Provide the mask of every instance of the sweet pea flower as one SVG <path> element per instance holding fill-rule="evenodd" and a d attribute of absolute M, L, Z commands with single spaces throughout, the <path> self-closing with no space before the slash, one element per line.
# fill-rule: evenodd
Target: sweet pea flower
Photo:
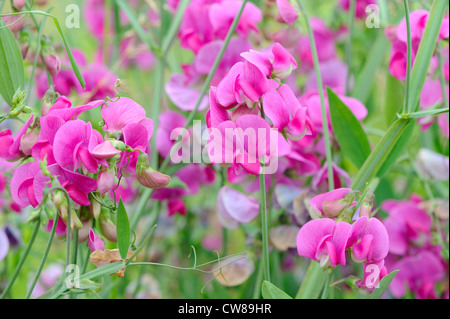
<path fill-rule="evenodd" d="M 313 124 L 308 114 L 308 111 L 306 107 L 302 106 L 288 85 L 283 84 L 277 89 L 264 94 L 262 98 L 265 115 L 269 117 L 274 127 L 281 131 L 285 131 L 286 135 L 290 140 L 297 141 L 307 135 L 312 135 L 314 131 Z"/>
<path fill-rule="evenodd" d="M 93 252 L 97 250 L 99 250 L 104 251 L 105 247 L 105 245 L 103 241 L 99 238 L 92 229 L 89 230 L 88 245 L 89 249 Z"/>
<path fill-rule="evenodd" d="M 423 250 L 413 255 L 403 258 L 391 267 L 394 270 L 400 270 L 394 278 L 389 288 L 395 298 L 403 298 L 406 294 L 406 287 L 420 299 L 437 298 L 435 287 L 436 283 L 440 282 L 445 278 L 446 270 L 440 258 L 430 251 L 426 250 Z"/>
<path fill-rule="evenodd" d="M 223 186 L 219 191 L 217 199 L 217 211 L 219 220 L 224 227 L 228 229 L 236 229 L 241 224 L 247 223 L 253 220 L 259 213 L 260 206 L 257 200 L 247 196 L 227 186 Z"/>
<path fill-rule="evenodd" d="M 313 35 L 317 46 L 321 50 L 318 50 L 318 58 L 320 63 L 330 60 L 335 59 L 337 54 L 336 52 L 335 37 L 332 31 L 326 25 L 323 21 L 318 18 L 312 18 L 310 20 L 311 26 L 313 31 Z M 308 36 L 302 36 L 299 41 L 295 49 L 296 53 L 299 57 L 299 61 L 302 61 L 306 67 L 312 68 L 314 65 L 310 43 Z"/>
<path fill-rule="evenodd" d="M 10 161 L 14 161 L 19 159 L 25 155 L 22 150 L 21 140 L 34 120 L 34 116 L 32 114 L 29 119 L 25 123 L 13 137 L 11 130 L 7 129 L 0 131 L 0 158 Z"/>
<path fill-rule="evenodd" d="M 389 251 L 389 237 L 386 229 L 382 222 L 375 218 L 370 218 L 363 216 L 355 221 L 352 225 L 351 232 L 347 244 L 347 248 L 351 248 L 351 255 L 353 260 L 358 263 L 373 263 L 382 261 L 387 255 Z"/>
<path fill-rule="evenodd" d="M 374 0 L 356 0 L 355 5 L 355 17 L 362 19 L 366 17 L 367 16 L 366 9 L 369 5 L 376 5 L 378 1 Z M 348 11 L 350 10 L 350 1 L 352 0 L 339 0 L 339 3 L 343 10 Z"/>
<path fill-rule="evenodd" d="M 337 166 L 333 162 L 332 167 L 334 184 L 336 188 L 342 188 L 343 186 L 347 186 L 351 185 L 351 180 L 347 172 Z M 324 163 L 320 170 L 315 174 L 312 180 L 312 186 L 313 190 L 327 189 L 328 183 L 327 165 L 328 164 Z"/>
<path fill-rule="evenodd" d="M 289 0 L 276 0 L 276 4 L 278 8 L 281 17 L 283 21 L 287 24 L 292 25 L 298 18 L 298 14 L 295 9 L 291 5 Z"/>
<path fill-rule="evenodd" d="M 259 101 L 263 94 L 268 92 L 278 87 L 278 83 L 272 80 L 268 79 L 260 69 L 252 63 L 247 61 L 237 63 L 232 67 L 227 75 L 218 85 L 216 95 L 218 104 L 227 109 L 230 109 L 240 104 L 246 104 L 250 108 Z"/>
<path fill-rule="evenodd" d="M 321 268 L 335 267 L 338 265 L 346 265 L 345 250 L 347 245 L 347 241 L 351 231 L 352 226 L 345 222 L 336 222 L 332 219 L 324 218 L 310 221 L 303 226 L 300 230 L 297 237 L 297 249 L 299 255 L 313 259 L 315 261 L 320 263 Z"/>
<path fill-rule="evenodd" d="M 40 170 L 39 162 L 37 161 L 26 163 L 20 166 L 15 170 L 13 175 L 11 179 L 11 189 L 10 189 L 12 198 L 16 204 L 17 204 L 21 207 L 26 207 L 30 205 L 36 207 L 39 203 L 36 198 L 33 186 L 34 179 L 36 175 Z"/>
<path fill-rule="evenodd" d="M 363 263 L 363 271 L 364 275 L 362 280 L 356 283 L 358 286 L 367 288 L 371 291 L 378 288 L 380 280 L 384 278 L 388 273 L 384 260 L 378 262 L 368 263 Z"/>
<path fill-rule="evenodd" d="M 63 220 L 60 216 L 58 216 L 57 221 L 55 232 L 57 235 L 62 237 L 67 235 L 66 234 L 67 229 L 66 225 Z M 50 218 L 44 231 L 51 232 L 51 229 L 52 231 L 54 220 Z"/>
<path fill-rule="evenodd" d="M 355 194 L 352 189 L 348 188 L 339 188 L 332 191 L 314 196 L 310 201 L 310 205 L 311 213 L 316 216 L 320 217 L 335 218 L 347 207 L 356 205 Z"/>
<path fill-rule="evenodd" d="M 210 131 L 210 138 L 207 145 L 209 157 L 213 163 L 229 165 L 237 172 L 241 167 L 247 172 L 254 175 L 260 174 L 261 170 L 261 161 L 266 157 L 266 161 L 272 156 L 276 156 L 277 149 L 274 150 L 275 146 L 274 134 L 271 134 L 271 129 L 268 123 L 260 117 L 256 115 L 245 115 L 238 118 L 236 122 L 230 121 L 223 122 Z M 278 133 L 276 136 L 278 142 Z"/>
<path fill-rule="evenodd" d="M 411 245 L 418 246 L 422 246 L 428 244 L 431 239 L 431 233 L 432 221 L 430 216 L 425 210 L 420 207 L 420 199 L 417 201 L 412 200 L 408 201 L 398 201 L 390 200 L 382 203 L 382 209 L 388 212 L 389 217 L 384 220 L 384 223 L 389 235 L 390 241 L 390 253 L 397 255 L 405 255 L 409 249 Z"/>
<path fill-rule="evenodd" d="M 287 78 L 291 73 L 291 72 L 297 68 L 297 62 L 289 52 L 282 46 L 278 43 L 274 43 L 271 49 L 271 52 L 262 52 L 251 50 L 250 51 L 241 53 L 241 56 L 245 58 L 248 61 L 256 66 L 263 72 L 266 77 L 271 77 L 271 76 L 283 79 Z"/>

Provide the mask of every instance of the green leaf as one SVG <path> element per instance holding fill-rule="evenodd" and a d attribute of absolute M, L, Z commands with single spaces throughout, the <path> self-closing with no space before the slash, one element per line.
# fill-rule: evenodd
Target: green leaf
<path fill-rule="evenodd" d="M 409 113 L 416 111 L 419 105 L 420 95 L 427 76 L 431 60 L 434 54 L 444 15 L 447 11 L 446 8 L 448 4 L 448 0 L 434 0 L 430 13 L 415 59 L 411 74 L 411 80 L 407 107 L 406 110 Z"/>
<path fill-rule="evenodd" d="M 264 281 L 262 285 L 262 295 L 264 299 L 292 299 L 292 297 L 291 297 L 283 291 L 268 281 Z"/>
<path fill-rule="evenodd" d="M 0 20 L 0 94 L 8 105 L 12 108 L 12 102 L 14 95 L 18 89 L 24 90 L 25 79 L 23 59 L 18 45 L 13 34 L 5 24 L 1 18 Z"/>
<path fill-rule="evenodd" d="M 398 272 L 398 270 L 395 270 L 386 276 L 382 278 L 379 284 L 379 288 L 374 289 L 374 291 L 368 296 L 364 299 L 379 299 L 381 298 L 388 288 L 390 284 Z"/>
<path fill-rule="evenodd" d="M 357 99 L 363 103 L 366 103 L 368 99 L 373 88 L 373 84 L 376 79 L 375 75 L 385 57 L 385 52 L 388 47 L 388 42 L 386 37 L 384 33 L 380 32 L 373 46 L 370 51 L 369 55 L 364 66 L 362 70 L 358 75 L 356 79 L 354 88 L 352 96 Z"/>
<path fill-rule="evenodd" d="M 126 260 L 130 244 L 130 240 L 131 234 L 129 222 L 126 210 L 123 203 L 121 199 L 120 199 L 118 207 L 117 218 L 117 227 L 116 225 L 117 237 L 118 247 L 122 260 Z"/>
<path fill-rule="evenodd" d="M 415 126 L 415 121 L 410 121 L 402 135 L 399 139 L 394 145 L 391 152 L 387 156 L 384 162 L 381 166 L 376 176 L 380 177 L 384 176 L 401 155 L 404 151 L 410 140 L 413 134 Z"/>
<path fill-rule="evenodd" d="M 399 140 L 410 124 L 414 128 L 413 120 L 405 119 L 399 119 L 393 123 L 382 138 L 374 148 L 354 179 L 351 188 L 355 190 L 363 191 L 366 183 L 371 181 L 373 177 L 377 176 L 381 168 L 386 161 L 388 157 L 396 146 Z M 387 170 L 390 166 L 386 166 L 383 170 Z"/>
<path fill-rule="evenodd" d="M 361 125 L 352 112 L 339 98 L 331 89 L 327 88 L 330 114 L 333 131 L 341 148 L 343 153 L 359 168 L 363 165 L 365 161 L 371 152 L 370 144 L 368 138 Z"/>
<path fill-rule="evenodd" d="M 325 284 L 327 275 L 325 271 L 322 270 L 319 263 L 315 262 L 316 261 L 311 261 L 306 275 L 295 298 L 296 299 L 318 299 L 323 288 Z"/>
<path fill-rule="evenodd" d="M 386 90 L 384 102 L 384 108 L 383 112 L 385 116 L 384 118 L 388 126 L 391 124 L 397 119 L 396 114 L 401 111 L 401 107 L 402 107 L 405 94 L 405 89 L 403 83 L 392 76 L 388 73 L 386 84 Z"/>

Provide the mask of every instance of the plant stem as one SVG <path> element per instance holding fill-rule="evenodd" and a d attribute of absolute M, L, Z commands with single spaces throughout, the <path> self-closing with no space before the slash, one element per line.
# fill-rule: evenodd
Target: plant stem
<path fill-rule="evenodd" d="M 352 54 L 352 41 L 353 37 L 354 21 L 356 4 L 356 0 L 350 0 L 350 6 L 348 14 L 349 14 L 348 19 L 349 30 L 347 31 L 349 32 L 346 45 L 346 59 L 347 65 L 348 71 L 347 69 L 346 86 L 346 94 L 347 96 L 350 92 L 350 80 L 352 75 L 351 68 L 352 62 L 351 64 Z"/>
<path fill-rule="evenodd" d="M 40 221 L 39 219 L 35 222 L 36 224 L 32 234 L 29 242 L 23 255 L 20 260 L 14 273 L 13 274 L 11 279 L 7 286 L 0 297 L 0 299 L 4 299 L 8 294 L 19 274 L 21 270 L 35 240 L 40 227 Z"/>
<path fill-rule="evenodd" d="M 403 107 L 403 113 L 406 112 L 407 107 L 409 104 L 409 96 L 411 77 L 412 55 L 412 49 L 411 32 L 410 13 L 408 0 L 404 0 L 404 5 L 406 21 L 407 33 L 407 61 L 406 80 L 405 101 Z"/>
<path fill-rule="evenodd" d="M 333 269 L 329 270 L 327 275 L 324 287 L 322 294 L 321 299 L 327 299 L 328 297 L 328 293 L 331 279 L 332 275 L 332 270 Z"/>
<path fill-rule="evenodd" d="M 321 105 L 322 121 L 323 131 L 326 153 L 326 157 L 328 176 L 328 182 L 330 191 L 334 189 L 334 181 L 332 163 L 332 157 L 330 137 L 329 127 L 328 122 L 327 115 L 327 111 L 325 105 L 325 101 L 324 92 L 317 50 L 312 28 L 307 14 L 300 0 L 297 0 L 297 3 L 303 15 L 307 29 L 314 63 L 314 67 L 316 76 L 317 86 L 319 93 Z"/>
<path fill-rule="evenodd" d="M 264 280 L 270 281 L 270 269 L 269 256 L 268 233 L 268 223 L 267 208 L 266 195 L 265 178 L 265 174 L 260 174 L 260 211 L 261 217 L 262 239 L 262 258 L 264 273 Z"/>
<path fill-rule="evenodd" d="M 42 271 L 48 256 L 53 240 L 56 231 L 57 223 L 58 218 L 56 216 L 56 218 L 53 222 L 52 230 L 51 231 L 46 248 L 42 257 L 41 262 L 38 268 L 37 272 L 25 298 L 25 299 L 29 299 L 30 298 L 33 291 Z"/>

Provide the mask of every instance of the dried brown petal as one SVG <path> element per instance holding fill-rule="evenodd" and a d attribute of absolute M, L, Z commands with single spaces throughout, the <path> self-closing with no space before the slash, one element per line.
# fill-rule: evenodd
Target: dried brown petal
<path fill-rule="evenodd" d="M 120 253 L 118 249 L 114 249 L 112 250 L 107 250 L 103 251 L 99 250 L 94 251 L 90 256 L 90 261 L 98 267 L 100 267 L 116 262 L 121 262 L 123 261 L 120 256 Z M 124 277 L 124 275 L 125 267 L 116 272 L 116 273 L 120 278 Z M 127 260 L 133 255 L 133 251 L 128 251 L 127 258 Z M 134 262 L 137 259 L 133 259 Z"/>
<path fill-rule="evenodd" d="M 271 243 L 277 250 L 284 251 L 288 250 L 290 248 L 296 248 L 296 241 L 298 233 L 300 228 L 294 225 L 282 225 L 273 228 L 270 230 L 269 237 Z"/>

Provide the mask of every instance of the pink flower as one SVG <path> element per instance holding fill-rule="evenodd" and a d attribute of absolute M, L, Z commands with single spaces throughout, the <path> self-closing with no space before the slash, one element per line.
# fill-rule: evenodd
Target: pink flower
<path fill-rule="evenodd" d="M 90 123 L 86 123 L 80 120 L 74 120 L 63 124 L 55 134 L 53 146 L 53 151 L 56 162 L 61 166 L 67 169 L 74 171 L 80 167 L 92 173 L 97 174 L 98 166 L 101 161 L 96 159 L 91 153 L 94 147 L 103 142 L 102 136 L 95 130 L 93 130 Z"/>
<path fill-rule="evenodd" d="M 0 131 L 0 157 L 9 161 L 14 161 L 26 155 L 22 152 L 21 145 L 21 138 L 25 135 L 27 131 L 34 119 L 33 114 L 20 129 L 13 137 L 11 130 L 7 129 Z"/>
<path fill-rule="evenodd" d="M 384 278 L 388 273 L 388 272 L 385 266 L 385 260 L 380 260 L 382 261 L 371 263 L 363 263 L 363 271 L 364 275 L 362 280 L 357 283 L 359 287 L 365 287 L 372 291 L 377 288 L 379 288 L 379 284 L 380 280 Z"/>
<path fill-rule="evenodd" d="M 373 263 L 382 261 L 387 255 L 389 251 L 389 237 L 385 227 L 377 218 L 368 218 L 364 216 L 353 222 L 351 232 L 347 244 L 347 248 L 351 248 L 351 256 L 354 261 L 360 263 Z"/>
<path fill-rule="evenodd" d="M 39 203 L 36 198 L 33 186 L 34 179 L 36 175 L 40 170 L 38 161 L 26 163 L 20 166 L 15 170 L 11 180 L 11 196 L 15 203 L 22 207 L 26 207 L 30 205 L 36 207 Z"/>
<path fill-rule="evenodd" d="M 271 53 L 260 52 L 252 50 L 240 54 L 245 58 L 245 59 L 259 68 L 267 78 L 272 76 L 277 77 L 283 79 L 287 78 L 291 73 L 291 72 L 297 68 L 297 63 L 290 53 L 278 43 L 275 43 L 271 49 Z"/>
<path fill-rule="evenodd" d="M 434 253 L 426 250 L 423 250 L 414 255 L 403 258 L 392 266 L 392 270 L 400 270 L 394 278 L 390 286 L 390 290 L 396 298 L 400 298 L 406 296 L 405 286 L 420 299 L 437 298 L 435 288 L 435 284 L 441 281 L 445 278 L 446 270 L 441 261 Z"/>
<path fill-rule="evenodd" d="M 285 23 L 292 25 L 298 18 L 298 14 L 294 8 L 292 6 L 289 1 L 290 0 L 276 0 L 276 3 L 282 19 Z"/>
<path fill-rule="evenodd" d="M 280 131 L 285 131 L 286 135 L 290 140 L 297 141 L 307 135 L 312 135 L 314 130 L 312 121 L 309 117 L 308 112 L 306 107 L 302 106 L 288 85 L 282 84 L 277 90 L 273 90 L 264 94 L 262 100 L 265 114 L 269 117 L 274 127 Z"/>
<path fill-rule="evenodd" d="M 419 207 L 419 203 L 414 201 L 397 201 L 391 200 L 383 202 L 382 208 L 389 213 L 389 217 L 384 220 L 384 223 L 389 235 L 390 241 L 390 253 L 397 255 L 404 255 L 409 250 L 410 245 L 421 246 L 428 244 L 431 239 L 431 234 L 432 220 L 425 210 Z"/>
<path fill-rule="evenodd" d="M 218 217 L 221 223 L 225 228 L 232 229 L 236 229 L 241 224 L 247 223 L 253 220 L 259 213 L 260 206 L 257 200 L 247 196 L 229 187 L 225 186 L 221 188 L 218 194 L 217 201 L 217 207 Z"/>
<path fill-rule="evenodd" d="M 232 108 L 240 104 L 246 104 L 250 107 L 257 103 L 264 93 L 266 93 L 278 87 L 278 83 L 272 80 L 268 79 L 260 69 L 252 63 L 245 61 L 244 63 L 240 62 L 235 64 L 225 78 L 218 84 L 216 93 L 217 101 L 220 105 L 227 109 Z"/>
<path fill-rule="evenodd" d="M 345 250 L 347 245 L 347 241 L 351 231 L 351 225 L 345 222 L 336 222 L 331 219 L 324 219 L 313 220 L 305 224 L 300 230 L 297 237 L 297 246 L 298 254 L 301 256 L 307 257 L 319 262 L 322 268 L 335 267 L 338 265 L 346 265 Z"/>
<path fill-rule="evenodd" d="M 90 231 L 89 229 L 88 245 L 89 249 L 93 252 L 97 250 L 99 250 L 104 251 L 105 247 L 104 241 L 100 239 L 94 232 L 91 227 Z"/>
<path fill-rule="evenodd" d="M 183 200 L 179 199 L 170 199 L 168 202 L 168 216 L 170 217 L 178 213 L 179 214 L 183 216 L 185 216 L 187 213 L 187 209 L 185 204 Z"/>
<path fill-rule="evenodd" d="M 230 121 L 223 122 L 216 127 L 211 129 L 210 138 L 207 144 L 209 156 L 213 163 L 230 165 L 236 170 L 242 168 L 250 174 L 257 175 L 261 173 L 261 160 L 266 157 L 266 161 L 272 156 L 276 156 L 273 149 L 274 143 L 274 136 L 268 123 L 257 115 L 245 115 L 238 118 L 236 122 Z"/>
<path fill-rule="evenodd" d="M 325 193 L 317 195 L 311 199 L 310 203 L 311 209 L 313 214 L 320 217 L 335 218 L 346 208 L 349 206 L 353 206 L 357 203 L 354 199 L 354 192 L 349 188 L 339 188 L 332 191 Z"/>
<path fill-rule="evenodd" d="M 105 123 L 103 127 L 104 130 L 112 133 L 118 131 L 120 132 L 129 124 L 135 123 L 143 125 L 147 129 L 149 137 L 151 137 L 153 133 L 154 126 L 152 120 L 146 117 L 146 113 L 143 107 L 138 104 L 132 100 L 125 97 L 121 97 L 118 101 L 114 102 L 110 102 L 102 108 L 101 115 Z"/>
<path fill-rule="evenodd" d="M 55 231 L 57 235 L 62 237 L 66 235 L 67 228 L 63 220 L 59 215 L 57 218 L 57 222 L 56 229 Z M 52 230 L 53 226 L 54 220 L 50 219 L 49 220 L 45 229 L 45 231 L 49 232 Z"/>
<path fill-rule="evenodd" d="M 327 27 L 323 21 L 317 18 L 311 18 L 310 20 L 313 31 L 314 38 L 317 46 L 321 50 L 318 50 L 318 58 L 320 63 L 336 58 L 336 49 L 334 37 L 335 37 L 332 31 Z M 308 36 L 302 36 L 296 47 L 296 51 L 299 57 L 299 61 L 301 61 L 308 67 L 312 68 L 314 65 L 310 43 Z"/>
<path fill-rule="evenodd" d="M 356 17 L 361 19 L 366 17 L 366 10 L 367 6 L 375 4 L 376 6 L 377 2 L 376 0 L 356 0 L 355 13 Z M 339 2 L 342 8 L 347 12 L 350 8 L 350 1 L 352 0 L 340 0 Z"/>

